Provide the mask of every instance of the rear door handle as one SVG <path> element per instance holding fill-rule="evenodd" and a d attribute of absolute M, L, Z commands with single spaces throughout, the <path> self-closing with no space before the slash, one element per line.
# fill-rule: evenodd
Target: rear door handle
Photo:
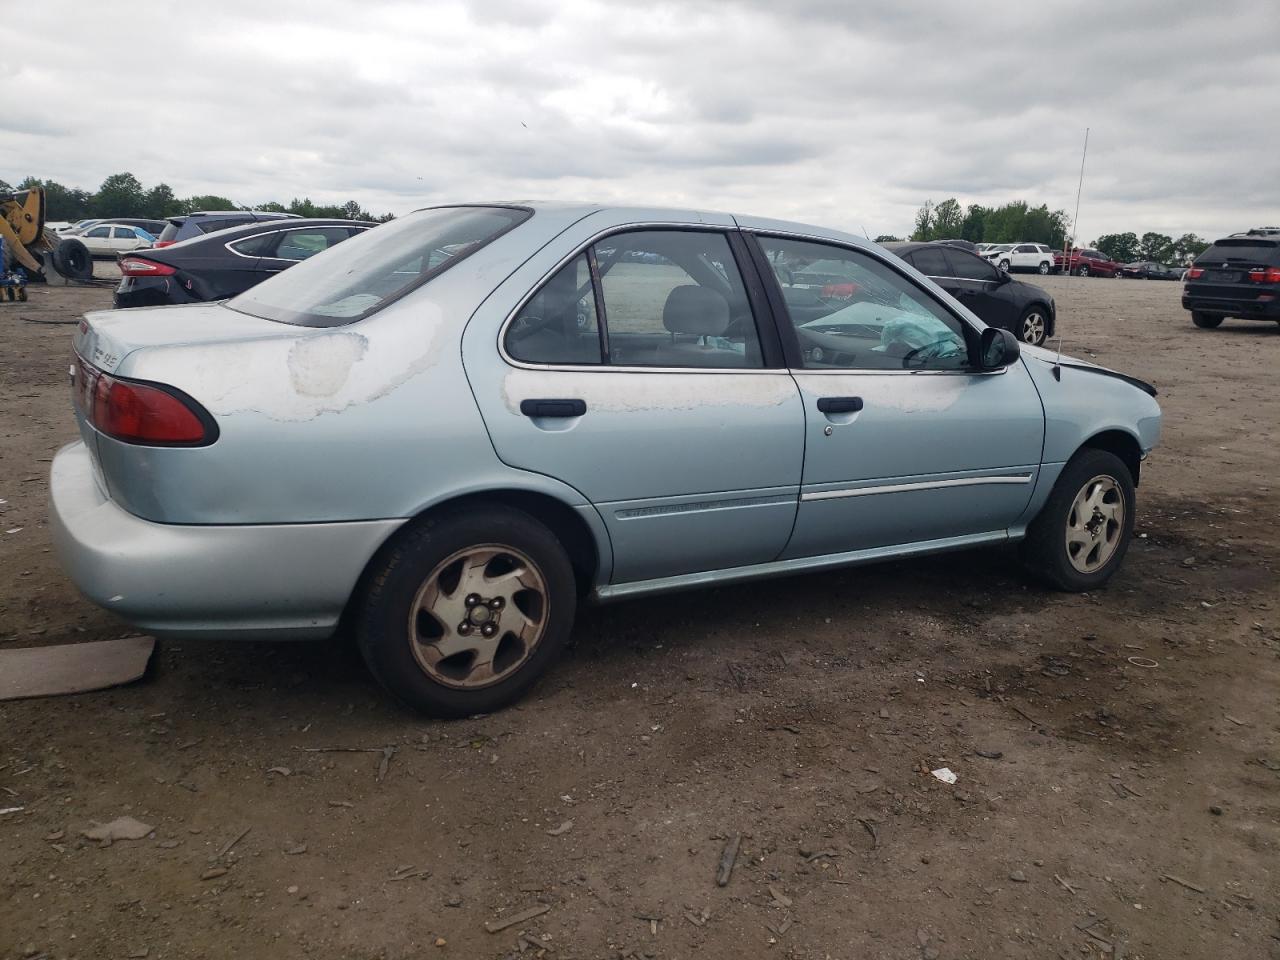
<path fill-rule="evenodd" d="M 819 411 L 826 413 L 846 413 L 862 411 L 864 405 L 861 397 L 825 397 L 817 399 L 817 407 Z"/>
<path fill-rule="evenodd" d="M 583 416 L 587 410 L 586 402 L 581 399 L 572 398 L 570 399 L 524 399 L 520 405 L 520 412 L 524 415 L 531 418 L 569 418 Z"/>

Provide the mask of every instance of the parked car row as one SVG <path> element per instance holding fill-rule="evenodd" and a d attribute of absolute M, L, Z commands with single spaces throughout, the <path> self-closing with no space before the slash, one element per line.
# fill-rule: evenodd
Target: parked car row
<path fill-rule="evenodd" d="M 371 671 L 395 697 L 429 713 L 455 717 L 487 712 L 518 699 L 565 646 L 580 597 L 613 600 L 1017 540 L 1029 569 L 1059 590 L 1096 590 L 1116 572 L 1132 537 L 1140 464 L 1159 439 L 1161 415 L 1152 386 L 1122 374 L 1023 344 L 1008 330 L 988 326 L 918 269 L 940 250 L 943 281 L 973 265 L 991 273 L 971 281 L 1006 290 L 1015 281 L 983 259 L 948 245 L 899 245 L 896 255 L 856 236 L 808 225 L 700 212 L 559 205 L 454 205 L 423 210 L 329 246 L 224 303 L 89 313 L 74 332 L 73 399 L 82 439 L 54 457 L 50 486 L 53 541 L 70 576 L 91 598 L 146 631 L 168 637 L 325 637 L 349 622 Z M 199 242 L 263 261 L 301 244 L 305 224 L 271 225 L 269 231 L 213 234 Z M 157 259 L 183 253 L 182 244 L 149 253 Z"/>

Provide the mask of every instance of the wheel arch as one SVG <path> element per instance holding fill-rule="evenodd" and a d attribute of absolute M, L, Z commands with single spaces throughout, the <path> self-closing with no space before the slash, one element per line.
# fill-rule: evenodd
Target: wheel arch
<path fill-rule="evenodd" d="M 1080 449 L 1097 449 L 1111 453 L 1120 458 L 1129 470 L 1135 487 L 1139 485 L 1142 456 L 1140 443 L 1134 435 L 1123 429 L 1114 428 L 1101 431 L 1091 436 L 1080 445 Z"/>
<path fill-rule="evenodd" d="M 406 534 L 433 515 L 449 510 L 482 509 L 487 505 L 503 505 L 523 511 L 549 528 L 560 541 L 569 557 L 580 596 L 586 596 L 595 585 L 597 578 L 608 573 L 612 564 L 612 555 L 607 533 L 601 520 L 596 531 L 583 512 L 563 500 L 543 491 L 517 487 L 498 486 L 493 488 L 464 492 L 430 503 L 419 510 L 387 537 L 368 559 L 347 600 L 341 619 L 344 628 L 349 625 L 355 607 L 375 569 L 389 550 Z"/>

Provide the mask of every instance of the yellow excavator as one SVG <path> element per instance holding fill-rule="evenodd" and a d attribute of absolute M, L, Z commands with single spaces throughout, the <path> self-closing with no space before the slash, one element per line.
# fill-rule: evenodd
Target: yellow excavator
<path fill-rule="evenodd" d="M 45 229 L 45 191 L 41 186 L 9 194 L 0 194 L 0 235 L 4 248 L 4 262 L 0 264 L 0 270 L 7 274 L 21 267 L 31 279 L 43 279 L 46 257 L 57 247 L 58 237 Z"/>
<path fill-rule="evenodd" d="M 34 187 L 26 190 L 0 194 L 0 296 L 7 294 L 9 300 L 26 299 L 26 284 L 50 281 L 69 282 L 91 282 L 93 275 L 93 261 L 83 244 L 73 238 L 62 238 L 45 226 L 46 198 L 43 187 Z"/>

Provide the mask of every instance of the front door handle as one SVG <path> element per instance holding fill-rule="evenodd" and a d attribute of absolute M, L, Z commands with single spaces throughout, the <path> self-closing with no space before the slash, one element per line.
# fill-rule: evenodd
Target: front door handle
<path fill-rule="evenodd" d="M 587 407 L 584 400 L 575 398 L 569 399 L 524 399 L 520 405 L 520 412 L 524 415 L 531 418 L 570 418 L 582 416 L 586 413 Z"/>
<path fill-rule="evenodd" d="M 817 400 L 817 409 L 824 413 L 849 413 L 861 411 L 864 405 L 861 397 L 824 397 Z"/>

